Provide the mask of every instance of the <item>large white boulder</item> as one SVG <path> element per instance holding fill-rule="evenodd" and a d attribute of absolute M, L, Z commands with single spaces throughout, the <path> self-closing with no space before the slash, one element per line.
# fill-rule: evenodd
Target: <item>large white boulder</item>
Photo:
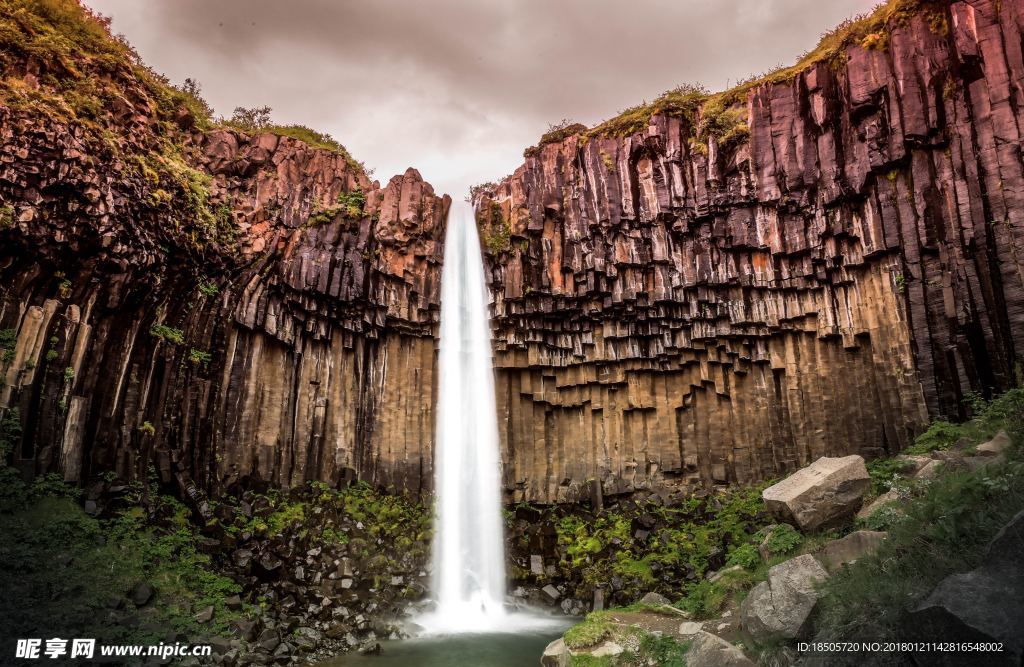
<path fill-rule="evenodd" d="M 824 457 L 763 491 L 762 496 L 769 510 L 780 520 L 793 524 L 805 532 L 840 525 L 854 516 L 861 507 L 863 497 L 870 485 L 870 479 L 863 458 L 857 455 L 836 458 Z"/>
<path fill-rule="evenodd" d="M 760 583 L 752 589 L 741 605 L 741 626 L 749 635 L 758 640 L 778 637 L 793 639 L 803 636 L 808 629 L 808 622 L 819 597 L 816 587 L 822 581 L 828 578 L 828 574 L 819 562 L 809 553 L 770 568 L 767 581 Z"/>

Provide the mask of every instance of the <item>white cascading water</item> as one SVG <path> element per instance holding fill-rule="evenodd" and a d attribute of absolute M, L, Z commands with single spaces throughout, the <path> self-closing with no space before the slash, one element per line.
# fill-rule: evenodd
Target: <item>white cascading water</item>
<path fill-rule="evenodd" d="M 429 633 L 507 631 L 504 603 L 506 580 L 500 490 L 499 444 L 496 414 L 487 292 L 473 206 L 467 202 L 453 201 L 448 216 L 442 276 L 439 365 L 440 369 L 435 467 L 436 514 L 433 549 L 433 591 L 437 607 L 419 621 Z"/>

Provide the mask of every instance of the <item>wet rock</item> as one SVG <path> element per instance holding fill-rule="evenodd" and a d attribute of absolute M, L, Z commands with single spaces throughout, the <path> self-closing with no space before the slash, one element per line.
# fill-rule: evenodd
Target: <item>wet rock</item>
<path fill-rule="evenodd" d="M 551 584 L 547 584 L 541 589 L 544 594 L 547 598 L 550 603 L 556 603 L 561 596 L 561 595 L 557 588 Z"/>

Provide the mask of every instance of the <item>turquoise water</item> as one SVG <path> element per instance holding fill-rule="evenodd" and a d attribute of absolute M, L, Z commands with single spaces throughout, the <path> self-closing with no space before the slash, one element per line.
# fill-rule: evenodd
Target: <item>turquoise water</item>
<path fill-rule="evenodd" d="M 536 632 L 489 634 L 468 634 L 443 637 L 432 637 L 382 642 L 383 652 L 376 656 L 363 656 L 356 654 L 346 654 L 322 663 L 317 667 L 538 667 L 542 653 L 547 644 L 560 636 L 564 629 Z"/>

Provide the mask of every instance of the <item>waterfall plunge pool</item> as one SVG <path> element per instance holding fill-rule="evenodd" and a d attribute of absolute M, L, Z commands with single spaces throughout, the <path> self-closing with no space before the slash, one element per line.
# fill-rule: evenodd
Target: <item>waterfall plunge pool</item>
<path fill-rule="evenodd" d="M 367 656 L 356 654 L 346 654 L 322 663 L 319 667 L 426 667 L 536 667 L 546 646 L 561 635 L 563 631 L 577 619 L 566 618 L 564 625 L 522 631 L 514 633 L 470 633 L 442 636 L 429 636 L 417 638 L 382 642 L 382 651 L 379 655 Z"/>

